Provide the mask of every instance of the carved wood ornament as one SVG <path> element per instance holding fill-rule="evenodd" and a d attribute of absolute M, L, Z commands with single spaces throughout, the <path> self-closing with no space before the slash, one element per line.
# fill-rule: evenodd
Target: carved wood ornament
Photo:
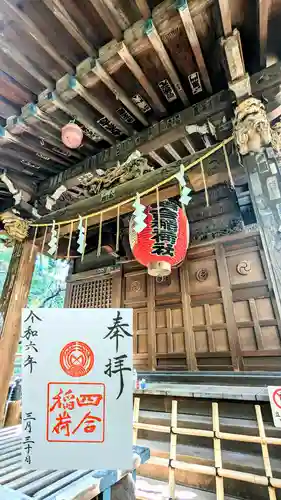
<path fill-rule="evenodd" d="M 239 151 L 241 155 L 245 155 L 251 152 L 259 152 L 263 146 L 268 145 L 271 141 L 271 130 L 269 122 L 267 118 L 265 107 L 262 102 L 258 99 L 251 97 L 241 102 L 235 109 L 234 130 L 234 138 Z"/>
<path fill-rule="evenodd" d="M 198 270 L 197 270 L 195 274 L 196 280 L 200 282 L 203 282 L 207 280 L 209 276 L 209 272 L 206 268 L 202 268 Z"/>
<path fill-rule="evenodd" d="M 251 271 L 251 262 L 247 260 L 242 260 L 244 261 L 241 261 L 237 264 L 236 269 L 237 273 L 243 276 L 244 276 L 248 275 Z"/>
<path fill-rule="evenodd" d="M 4 231 L 8 236 L 11 240 L 21 242 L 27 238 L 29 225 L 28 221 L 22 219 L 12 212 L 8 211 L 0 214 L 0 220 L 4 227 Z"/>

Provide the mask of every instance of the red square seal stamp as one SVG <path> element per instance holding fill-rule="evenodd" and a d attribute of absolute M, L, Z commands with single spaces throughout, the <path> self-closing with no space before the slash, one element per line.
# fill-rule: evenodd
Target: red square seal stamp
<path fill-rule="evenodd" d="M 105 418 L 105 385 L 102 383 L 79 383 L 51 382 L 48 384 L 47 397 L 47 435 L 46 437 L 48 442 L 84 442 L 102 443 L 104 440 Z"/>

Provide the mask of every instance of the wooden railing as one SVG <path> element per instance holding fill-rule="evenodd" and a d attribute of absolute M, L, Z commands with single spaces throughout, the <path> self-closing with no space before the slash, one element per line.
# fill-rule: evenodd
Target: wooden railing
<path fill-rule="evenodd" d="M 175 470 L 188 471 L 215 477 L 216 485 L 216 492 L 217 500 L 224 500 L 224 478 L 251 483 L 267 487 L 268 491 L 268 498 L 271 500 L 277 500 L 276 489 L 281 488 L 281 479 L 273 477 L 270 461 L 268 445 L 272 445 L 281 446 L 281 438 L 271 437 L 266 437 L 263 419 L 260 405 L 255 405 L 255 410 L 259 434 L 258 436 L 220 432 L 219 407 L 218 403 L 212 403 L 212 430 L 197 429 L 189 428 L 182 428 L 177 426 L 178 415 L 177 400 L 172 401 L 171 422 L 170 426 L 148 424 L 139 422 L 139 418 L 140 398 L 134 398 L 134 413 L 133 436 L 134 444 L 136 444 L 139 429 L 153 432 L 170 434 L 170 446 L 169 459 L 152 456 L 148 463 L 168 467 L 169 473 L 169 497 L 175 500 Z M 250 473 L 227 469 L 223 467 L 222 459 L 221 444 L 221 440 L 260 444 L 265 473 L 263 476 Z M 209 438 L 213 440 L 214 457 L 214 466 L 209 466 L 193 463 L 188 463 L 177 460 L 177 438 L 182 435 L 189 436 L 195 436 Z"/>

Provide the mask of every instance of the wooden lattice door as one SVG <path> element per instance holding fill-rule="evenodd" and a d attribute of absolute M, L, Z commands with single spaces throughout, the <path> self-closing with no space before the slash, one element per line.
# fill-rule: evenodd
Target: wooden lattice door
<path fill-rule="evenodd" d="M 113 306 L 112 301 L 112 296 L 113 278 L 109 276 L 104 278 L 105 277 L 94 278 L 86 280 L 76 281 L 68 283 L 65 307 L 74 308 L 109 308 Z"/>

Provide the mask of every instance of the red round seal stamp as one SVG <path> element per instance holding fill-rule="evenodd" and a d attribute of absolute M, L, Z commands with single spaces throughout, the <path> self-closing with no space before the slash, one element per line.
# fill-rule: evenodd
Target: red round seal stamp
<path fill-rule="evenodd" d="M 273 400 L 276 406 L 280 409 L 281 409 L 281 389 L 280 387 L 274 391 L 273 394 Z"/>
<path fill-rule="evenodd" d="M 94 363 L 94 354 L 91 348 L 87 344 L 80 341 L 74 341 L 65 345 L 61 351 L 60 356 L 60 363 L 61 367 L 66 374 L 73 377 L 81 377 L 87 375 L 93 367 Z"/>

